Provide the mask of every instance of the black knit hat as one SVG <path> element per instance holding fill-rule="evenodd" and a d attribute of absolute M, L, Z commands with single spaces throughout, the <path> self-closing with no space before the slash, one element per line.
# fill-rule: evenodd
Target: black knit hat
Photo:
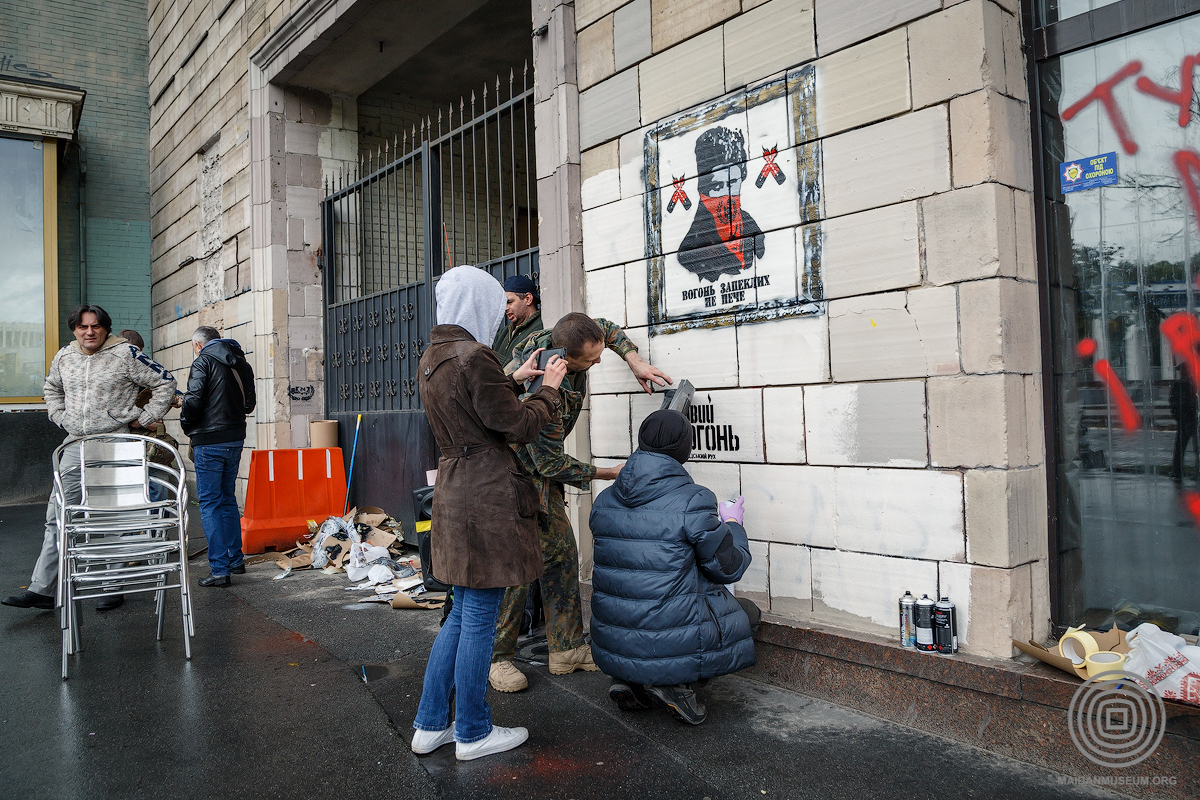
<path fill-rule="evenodd" d="M 690 456 L 692 445 L 692 426 L 684 415 L 679 412 L 671 410 L 659 410 L 650 414 L 641 425 L 638 436 L 638 446 L 641 450 L 669 455 L 681 464 L 685 463 Z"/>

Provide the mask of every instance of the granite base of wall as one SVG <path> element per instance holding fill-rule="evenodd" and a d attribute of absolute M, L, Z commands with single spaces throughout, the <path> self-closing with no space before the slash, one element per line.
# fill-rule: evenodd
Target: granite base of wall
<path fill-rule="evenodd" d="M 1122 778 L 1127 783 L 1113 788 L 1131 796 L 1152 798 L 1195 798 L 1200 791 L 1200 708 L 1166 700 L 1167 730 L 1158 749 L 1144 762 L 1126 769 L 1104 768 L 1092 763 L 1074 746 L 1067 727 L 1067 710 L 1080 681 L 1037 661 L 993 660 L 965 655 L 943 656 L 917 652 L 880 637 L 815 625 L 800 627 L 767 615 L 757 635 L 757 666 L 745 671 L 746 676 L 1069 775 L 1087 779 Z M 1129 779 L 1145 777 L 1149 786 L 1129 785 Z"/>
<path fill-rule="evenodd" d="M 51 455 L 63 441 L 65 433 L 50 422 L 44 410 L 0 412 L 0 501 L 0 506 L 18 505 L 47 502 L 52 484 Z"/>
<path fill-rule="evenodd" d="M 1067 727 L 1067 710 L 1081 681 L 1026 656 L 1019 660 L 996 660 L 967 655 L 941 656 L 904 648 L 886 638 L 814 624 L 800 625 L 767 614 L 756 636 L 757 664 L 742 675 L 1072 776 L 1089 780 L 1120 779 L 1125 783 L 1108 787 L 1133 797 L 1191 799 L 1200 795 L 1200 708 L 1164 700 L 1167 719 L 1165 734 L 1159 747 L 1143 762 L 1126 769 L 1104 768 L 1091 762 L 1074 746 Z M 590 622 L 591 585 L 581 584 L 585 626 Z M 1145 778 L 1147 786 L 1129 782 Z"/>

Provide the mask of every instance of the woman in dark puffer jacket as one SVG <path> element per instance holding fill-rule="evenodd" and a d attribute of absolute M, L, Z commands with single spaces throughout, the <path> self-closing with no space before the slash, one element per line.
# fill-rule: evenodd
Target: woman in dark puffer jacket
<path fill-rule="evenodd" d="M 752 624 L 756 627 L 760 613 L 749 601 L 739 602 L 724 585 L 738 581 L 752 561 L 742 521 L 742 499 L 719 505 L 713 492 L 694 483 L 682 466 L 691 454 L 692 427 L 684 416 L 674 411 L 654 411 L 639 430 L 639 448 L 624 465 L 616 482 L 597 497 L 589 521 L 595 542 L 591 631 L 593 656 L 597 665 L 615 680 L 609 694 L 624 710 L 647 708 L 655 697 L 683 720 L 696 725 L 707 715 L 690 685 L 755 664 Z"/>

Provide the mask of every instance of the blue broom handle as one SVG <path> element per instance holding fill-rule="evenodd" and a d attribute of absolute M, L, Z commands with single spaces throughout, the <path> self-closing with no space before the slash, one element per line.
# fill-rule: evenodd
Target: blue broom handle
<path fill-rule="evenodd" d="M 361 413 L 357 415 L 356 429 L 352 449 L 352 455 L 350 465 L 350 475 L 348 480 L 346 497 L 343 510 L 343 516 L 347 513 L 350 494 L 350 489 L 352 485 L 354 465 L 362 417 Z"/>

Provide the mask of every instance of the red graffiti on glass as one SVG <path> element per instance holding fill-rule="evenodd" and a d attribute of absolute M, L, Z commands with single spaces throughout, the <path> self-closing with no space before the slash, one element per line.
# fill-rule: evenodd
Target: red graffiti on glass
<path fill-rule="evenodd" d="M 1122 425 L 1126 430 L 1131 431 L 1139 429 L 1142 424 L 1142 419 L 1128 393 L 1107 359 L 1101 359 L 1096 361 L 1093 367 L 1095 373 L 1110 391 L 1117 406 Z"/>
<path fill-rule="evenodd" d="M 1062 112 L 1061 116 L 1064 121 L 1069 121 L 1093 102 L 1100 102 L 1117 134 L 1123 148 L 1127 154 L 1135 154 L 1138 150 L 1138 145 L 1133 139 L 1124 117 L 1113 95 L 1114 87 L 1141 71 L 1142 63 L 1136 60 L 1128 63 L 1112 76 L 1096 85 L 1088 94 Z"/>
<path fill-rule="evenodd" d="M 1179 90 L 1172 90 L 1159 86 L 1145 76 L 1140 76 L 1135 83 L 1137 89 L 1146 94 L 1179 106 L 1178 125 L 1185 128 L 1190 121 L 1193 91 L 1194 68 L 1197 62 L 1196 57 L 1189 54 L 1183 58 L 1180 70 L 1181 85 Z"/>
<path fill-rule="evenodd" d="M 1180 501 L 1184 508 L 1191 516 L 1195 525 L 1200 529 L 1200 494 L 1192 490 L 1186 490 L 1180 493 Z"/>
<path fill-rule="evenodd" d="M 1200 356 L 1197 352 L 1197 345 L 1200 345 L 1200 325 L 1194 316 L 1184 312 L 1177 312 L 1163 321 L 1160 326 L 1161 333 L 1168 341 L 1175 356 L 1182 361 L 1196 390 L 1200 392 Z"/>
<path fill-rule="evenodd" d="M 690 209 L 692 204 L 684 189 L 685 176 L 673 178 L 674 192 L 668 204 L 667 209 L 668 213 L 672 213 L 677 203 L 682 203 L 685 211 Z"/>
<path fill-rule="evenodd" d="M 1200 173 L 1200 153 L 1190 150 L 1179 150 L 1173 154 L 1172 160 L 1195 217 L 1200 225 L 1200 194 L 1195 179 L 1195 175 Z"/>
<path fill-rule="evenodd" d="M 781 169 L 775 162 L 778 152 L 777 146 L 770 149 L 763 148 L 763 157 L 765 162 L 755 183 L 756 187 L 761 189 L 768 177 L 773 177 L 777 184 L 781 185 L 785 182 L 785 177 Z"/>
<path fill-rule="evenodd" d="M 1093 370 L 1097 377 L 1107 388 L 1116 404 L 1122 427 L 1129 431 L 1138 430 L 1142 425 L 1142 419 L 1127 391 L 1107 359 L 1098 359 L 1093 366 Z M 1076 352 L 1081 358 L 1088 359 L 1096 353 L 1096 342 L 1090 338 L 1084 338 L 1076 345 Z"/>

